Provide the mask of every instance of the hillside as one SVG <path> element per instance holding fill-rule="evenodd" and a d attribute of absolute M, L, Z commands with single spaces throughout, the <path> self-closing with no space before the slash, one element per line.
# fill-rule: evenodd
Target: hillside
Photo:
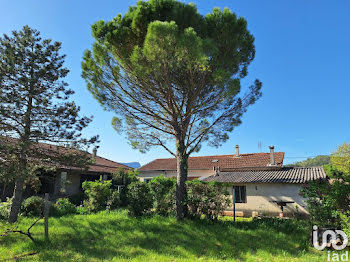
<path fill-rule="evenodd" d="M 328 155 L 320 155 L 313 158 L 309 158 L 303 161 L 300 161 L 292 164 L 284 165 L 287 166 L 304 167 L 309 167 L 322 166 L 330 163 L 330 156 Z"/>

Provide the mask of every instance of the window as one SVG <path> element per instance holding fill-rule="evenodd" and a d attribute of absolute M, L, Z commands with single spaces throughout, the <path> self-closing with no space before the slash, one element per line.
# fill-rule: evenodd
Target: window
<path fill-rule="evenodd" d="M 235 202 L 238 203 L 245 203 L 247 202 L 246 197 L 246 186 L 234 186 L 235 196 Z"/>
<path fill-rule="evenodd" d="M 151 178 L 144 178 L 144 182 L 147 183 L 153 179 Z"/>
<path fill-rule="evenodd" d="M 66 191 L 67 176 L 67 172 L 61 172 L 61 193 L 65 193 Z"/>

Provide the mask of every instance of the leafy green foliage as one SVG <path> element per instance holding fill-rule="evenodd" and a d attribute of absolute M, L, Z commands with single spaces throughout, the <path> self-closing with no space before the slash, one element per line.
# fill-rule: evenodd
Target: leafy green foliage
<path fill-rule="evenodd" d="M 0 202 L 0 219 L 5 220 L 3 219 L 8 219 L 10 213 L 10 209 L 12 204 L 12 198 L 7 198 L 6 201 L 2 202 Z"/>
<path fill-rule="evenodd" d="M 331 162 L 333 166 L 337 168 L 338 170 L 344 172 L 342 173 L 349 175 L 350 177 L 350 143 L 345 143 L 339 147 L 336 152 L 332 154 L 331 158 Z"/>
<path fill-rule="evenodd" d="M 41 216 L 43 215 L 44 203 L 44 199 L 38 196 L 33 196 L 24 200 L 22 205 L 21 210 L 22 215 L 26 216 L 35 217 Z"/>
<path fill-rule="evenodd" d="M 229 195 L 224 185 L 217 183 L 207 183 L 196 180 L 187 182 L 187 199 L 186 203 L 188 207 L 189 217 L 196 218 L 205 218 L 212 221 L 217 220 L 218 216 L 230 205 Z M 154 202 L 155 212 L 160 215 L 165 216 L 173 215 L 175 212 L 175 196 L 176 180 L 173 178 L 167 178 L 160 176 L 152 179 L 148 184 L 154 197 Z"/>
<path fill-rule="evenodd" d="M 50 211 L 51 211 L 52 215 L 57 216 L 62 216 L 72 214 L 76 214 L 77 212 L 76 206 L 72 203 L 70 202 L 68 198 L 58 198 L 52 207 Z"/>
<path fill-rule="evenodd" d="M 160 215 L 165 216 L 173 215 L 175 214 L 176 186 L 176 179 L 172 178 L 166 178 L 162 176 L 160 176 L 152 179 L 148 184 L 154 197 L 154 200 L 155 212 Z"/>
<path fill-rule="evenodd" d="M 0 163 L 0 184 L 5 185 L 10 185 L 14 183 L 15 182 L 15 178 L 12 174 L 17 171 L 17 168 L 16 163 L 15 163 L 11 161 L 10 164 L 4 165 L 6 164 Z M 0 151 L 1 149 L 1 142 L 0 144 Z"/>
<path fill-rule="evenodd" d="M 106 206 L 107 210 L 113 210 L 119 208 L 121 206 L 120 193 L 118 191 L 114 190 L 110 196 L 107 201 L 107 205 Z"/>
<path fill-rule="evenodd" d="M 341 226 L 343 230 L 347 235 L 349 238 L 350 234 L 350 212 L 349 210 L 346 212 L 338 214 L 340 215 Z M 350 207 L 349 208 L 350 210 Z"/>
<path fill-rule="evenodd" d="M 105 181 L 101 179 L 102 180 L 92 181 L 87 181 L 83 182 L 82 187 L 84 191 L 88 198 L 85 203 L 87 207 L 89 210 L 94 212 L 102 210 L 106 210 L 107 205 L 108 201 L 112 195 L 113 192 L 111 188 L 112 182 L 113 181 L 109 180 Z"/>
<path fill-rule="evenodd" d="M 88 207 L 87 207 L 83 205 L 79 206 L 77 208 L 77 213 L 81 215 L 91 214 L 89 213 L 91 213 Z"/>
<path fill-rule="evenodd" d="M 119 186 L 119 194 L 120 204 L 122 207 L 126 207 L 128 203 L 127 197 L 128 187 L 132 182 L 134 182 L 138 181 L 137 175 L 138 175 L 137 171 L 133 170 L 128 170 L 126 173 L 126 171 L 122 169 L 118 169 L 118 171 L 112 175 L 112 188 L 116 190 Z"/>
<path fill-rule="evenodd" d="M 330 164 L 330 159 L 331 157 L 327 155 L 320 155 L 313 158 L 309 158 L 303 161 L 297 162 L 292 164 L 284 165 L 287 166 L 304 167 L 312 167 L 321 166 L 325 165 Z"/>
<path fill-rule="evenodd" d="M 151 192 L 150 188 L 147 183 L 146 183 L 138 181 L 131 183 L 128 187 L 128 191 L 127 195 L 128 201 L 128 205 L 129 213 L 134 216 L 140 216 L 145 215 L 150 213 L 153 206 L 153 196 Z"/>
<path fill-rule="evenodd" d="M 194 218 L 200 218 L 203 216 L 208 219 L 212 221 L 217 221 L 218 217 L 230 204 L 229 194 L 225 187 L 222 183 L 215 183 L 211 182 L 209 183 L 203 182 L 196 180 L 188 181 L 187 184 L 188 197 L 187 202 L 188 207 L 189 215 Z"/>
<path fill-rule="evenodd" d="M 334 226 L 338 227 L 341 226 L 341 220 L 340 215 L 349 211 L 349 203 L 350 189 L 349 185 L 350 181 L 350 177 L 345 175 L 334 167 L 330 165 L 324 167 L 330 180 L 322 180 L 310 182 L 301 191 L 302 196 L 308 200 L 306 200 L 311 222 L 317 225 L 324 227 Z"/>

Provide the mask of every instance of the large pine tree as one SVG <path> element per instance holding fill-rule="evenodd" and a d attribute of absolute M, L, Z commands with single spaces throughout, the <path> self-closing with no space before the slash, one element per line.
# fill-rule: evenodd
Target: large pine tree
<path fill-rule="evenodd" d="M 255 53 L 254 38 L 247 29 L 246 19 L 237 16 L 228 9 L 221 10 L 217 8 L 205 16 L 199 14 L 195 5 L 172 0 L 151 0 L 149 1 L 138 1 L 137 6 L 131 6 L 124 15 L 119 15 L 109 22 L 99 21 L 92 26 L 92 31 L 95 41 L 92 50 L 85 53 L 83 64 L 83 77 L 88 81 L 88 89 L 103 106 L 117 115 L 112 124 L 119 131 L 124 131 L 133 147 L 145 151 L 154 146 L 161 146 L 177 158 L 177 218 L 182 219 L 185 209 L 186 189 L 185 182 L 187 178 L 188 159 L 191 154 L 200 150 L 202 143 L 218 146 L 227 140 L 231 131 L 241 123 L 241 117 L 246 111 L 261 95 L 261 83 L 258 79 L 247 90 L 246 95 L 241 92 L 241 81 L 247 74 L 248 66 L 254 58 Z"/>
<path fill-rule="evenodd" d="M 32 175 L 35 168 L 41 165 L 50 167 L 63 165 L 78 166 L 85 166 L 88 162 L 88 156 L 80 151 L 67 151 L 55 146 L 42 147 L 38 144 L 43 141 L 53 145 L 68 144 L 72 147 L 81 149 L 96 141 L 97 137 L 86 139 L 81 138 L 81 131 L 92 119 L 79 116 L 79 108 L 68 98 L 74 93 L 62 79 L 68 74 L 69 70 L 63 66 L 65 56 L 59 54 L 61 43 L 42 39 L 38 31 L 26 26 L 20 31 L 13 31 L 12 36 L 4 35 L 0 39 L 0 158 L 1 172 L 14 177 L 15 185 L 11 210 L 8 222 L 16 222 L 22 200 L 22 195 L 26 180 Z M 67 152 L 76 152 L 68 156 Z"/>

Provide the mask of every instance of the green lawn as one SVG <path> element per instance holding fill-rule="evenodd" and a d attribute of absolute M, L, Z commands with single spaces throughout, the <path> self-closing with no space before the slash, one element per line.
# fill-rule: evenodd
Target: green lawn
<path fill-rule="evenodd" d="M 232 218 L 225 218 L 215 224 L 211 224 L 205 221 L 188 221 L 178 222 L 173 218 L 154 217 L 137 219 L 128 217 L 126 211 L 117 211 L 109 213 L 105 212 L 89 215 L 77 215 L 58 218 L 50 218 L 50 242 L 45 244 L 43 221 L 39 222 L 33 229 L 34 237 L 39 240 L 35 245 L 27 237 L 16 234 L 0 238 L 0 255 L 1 261 L 25 254 L 37 252 L 37 254 L 19 259 L 21 261 L 116 261 L 132 259 L 138 261 L 192 261 L 196 260 L 209 261 L 227 260 L 234 261 L 327 261 L 327 253 L 317 251 L 308 245 L 309 228 L 306 223 L 290 220 L 269 220 L 269 221 L 242 219 L 235 223 L 232 222 Z M 18 227 L 25 229 L 34 219 L 22 218 Z"/>

